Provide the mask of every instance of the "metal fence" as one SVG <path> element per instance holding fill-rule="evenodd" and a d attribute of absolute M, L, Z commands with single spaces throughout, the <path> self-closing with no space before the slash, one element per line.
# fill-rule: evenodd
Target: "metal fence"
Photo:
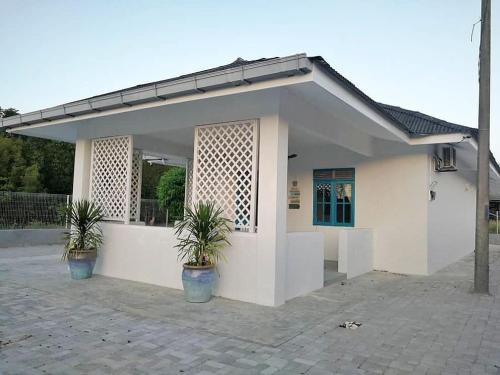
<path fill-rule="evenodd" d="M 49 228 L 60 228 L 67 227 L 66 219 L 61 210 L 71 202 L 71 195 L 38 193 L 10 192 L 0 191 L 0 229 Z M 142 199 L 141 204 L 140 221 L 150 226 L 165 226 L 168 218 L 168 210 L 162 209 L 156 199 Z M 500 215 L 497 210 L 496 212 L 490 212 L 490 233 L 500 234 Z M 171 220 L 168 220 L 170 225 L 172 225 Z"/>
<path fill-rule="evenodd" d="M 141 199 L 140 221 L 145 223 L 146 226 L 165 226 L 167 221 L 167 211 L 161 208 L 157 200 L 153 199 Z"/>
<path fill-rule="evenodd" d="M 59 194 L 29 193 L 17 192 L 8 192 L 0 191 L 0 229 L 46 228 L 66 227 L 66 220 L 61 211 L 70 201 L 71 196 L 67 195 Z"/>
<path fill-rule="evenodd" d="M 494 212 L 490 212 L 489 214 L 490 222 L 489 229 L 490 227 L 490 233 L 496 234 L 500 234 L 500 212 L 498 211 Z"/>
<path fill-rule="evenodd" d="M 23 229 L 46 228 L 62 228 L 67 227 L 67 221 L 61 210 L 71 202 L 71 195 L 38 193 L 8 192 L 0 191 L 0 229 Z M 141 206 L 140 219 L 145 225 L 156 226 L 166 226 L 168 212 L 160 207 L 158 203 L 155 199 L 141 199 Z"/>

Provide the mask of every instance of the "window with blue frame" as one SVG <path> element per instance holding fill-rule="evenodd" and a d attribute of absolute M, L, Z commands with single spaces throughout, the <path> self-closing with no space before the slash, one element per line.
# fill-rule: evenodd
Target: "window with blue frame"
<path fill-rule="evenodd" d="M 314 180 L 313 217 L 313 225 L 344 226 L 354 226 L 354 168 L 349 169 L 328 169 L 314 170 L 313 175 Z"/>

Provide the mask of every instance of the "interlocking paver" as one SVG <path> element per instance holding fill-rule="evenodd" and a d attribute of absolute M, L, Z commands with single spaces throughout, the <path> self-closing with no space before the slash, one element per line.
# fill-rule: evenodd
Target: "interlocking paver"
<path fill-rule="evenodd" d="M 96 276 L 90 280 L 76 282 L 69 279 L 66 266 L 59 262 L 58 247 L 39 247 L 0 250 L 0 374 L 242 374 L 411 374 L 500 374 L 500 303 L 498 298 L 500 275 L 500 246 L 491 246 L 491 297 L 471 294 L 473 260 L 470 256 L 429 277 L 406 276 L 380 272 L 373 272 L 340 284 L 335 283 L 321 290 L 293 300 L 278 308 L 269 308 L 218 298 L 207 304 L 186 304 L 179 291 L 144 284 Z M 345 320 L 357 320 L 364 324 L 356 331 L 337 327 Z"/>

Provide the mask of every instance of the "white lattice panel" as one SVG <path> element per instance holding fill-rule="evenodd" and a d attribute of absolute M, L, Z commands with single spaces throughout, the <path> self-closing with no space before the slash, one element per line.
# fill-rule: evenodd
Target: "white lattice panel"
<path fill-rule="evenodd" d="M 258 123 L 254 120 L 245 121 L 197 127 L 195 133 L 195 150 L 193 170 L 193 202 L 204 202 L 213 201 L 224 210 L 226 216 L 233 221 L 235 229 L 245 231 L 255 231 L 255 213 L 258 141 Z"/>
<path fill-rule="evenodd" d="M 186 165 L 186 173 L 185 194 L 185 207 L 191 207 L 192 200 L 193 182 L 193 161 L 190 159 L 188 159 Z"/>
<path fill-rule="evenodd" d="M 132 149 L 133 151 L 132 137 L 128 136 L 93 139 L 92 145 L 91 183 L 90 190 L 91 199 L 103 208 L 106 220 L 118 220 L 128 222 L 130 213 L 129 206 L 131 179 Z"/>
<path fill-rule="evenodd" d="M 142 174 L 142 152 L 138 150 L 134 150 L 132 160 L 131 184 L 130 195 L 130 219 L 134 219 L 136 221 L 140 221 L 140 210 L 141 196 Z"/>

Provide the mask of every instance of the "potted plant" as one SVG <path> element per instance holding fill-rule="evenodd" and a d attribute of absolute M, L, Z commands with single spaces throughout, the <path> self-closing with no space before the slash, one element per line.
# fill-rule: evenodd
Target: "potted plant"
<path fill-rule="evenodd" d="M 66 242 L 62 259 L 68 261 L 72 279 L 82 279 L 91 278 L 97 256 L 97 250 L 102 243 L 103 237 L 99 222 L 103 220 L 104 214 L 101 208 L 93 202 L 84 199 L 74 202 L 64 210 L 71 228 L 66 235 Z"/>
<path fill-rule="evenodd" d="M 176 232 L 179 242 L 177 246 L 179 259 L 185 262 L 183 266 L 182 279 L 185 297 L 188 302 L 207 302 L 211 298 L 215 281 L 215 268 L 220 259 L 225 259 L 222 253 L 223 248 L 230 243 L 227 237 L 231 231 L 229 219 L 223 217 L 222 209 L 216 208 L 214 202 L 200 203 L 194 205 L 193 209 L 186 208 L 184 219 L 177 223 Z"/>

